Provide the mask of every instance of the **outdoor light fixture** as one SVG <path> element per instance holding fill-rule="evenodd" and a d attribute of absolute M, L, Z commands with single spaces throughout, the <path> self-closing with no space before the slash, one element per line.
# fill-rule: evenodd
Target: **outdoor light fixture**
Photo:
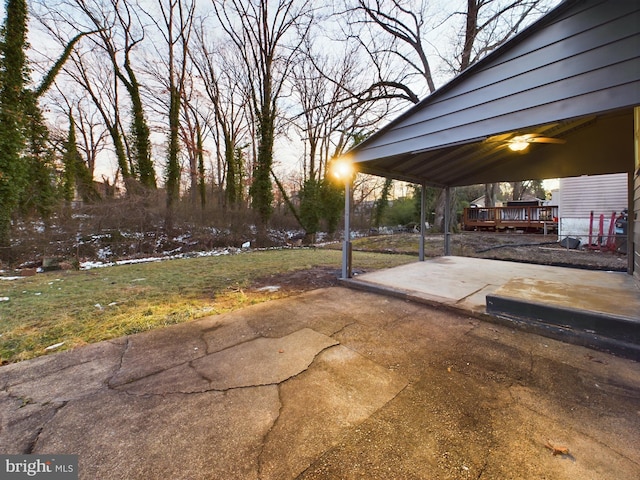
<path fill-rule="evenodd" d="M 515 136 L 507 141 L 507 144 L 510 150 L 520 152 L 526 150 L 531 143 L 548 144 L 562 144 L 566 143 L 566 140 L 560 138 L 548 137 L 543 136 L 537 133 L 531 133 L 529 134 L 519 135 Z"/>
<path fill-rule="evenodd" d="M 515 151 L 522 151 L 527 149 L 529 145 L 529 142 L 526 137 L 522 136 L 516 136 L 509 142 L 508 146 L 510 150 Z"/>
<path fill-rule="evenodd" d="M 350 179 L 354 172 L 354 168 L 352 162 L 343 157 L 334 161 L 331 167 L 333 175 L 338 179 L 346 181 Z"/>

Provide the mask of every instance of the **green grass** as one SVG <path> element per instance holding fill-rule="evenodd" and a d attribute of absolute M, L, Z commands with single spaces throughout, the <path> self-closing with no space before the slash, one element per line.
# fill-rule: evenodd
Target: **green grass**
<path fill-rule="evenodd" d="M 221 313 L 282 296 L 282 293 L 250 292 L 246 290 L 255 279 L 319 266 L 340 268 L 341 252 L 329 249 L 301 249 L 264 251 L 225 256 L 174 260 L 152 263 L 117 266 L 83 271 L 52 272 L 10 281 L 0 281 L 0 297 L 9 297 L 9 301 L 0 302 L 0 360 L 2 364 L 31 358 L 48 353 L 45 347 L 64 342 L 56 351 Z M 370 270 L 390 267 L 414 261 L 414 256 L 354 252 L 353 263 L 355 267 Z"/>

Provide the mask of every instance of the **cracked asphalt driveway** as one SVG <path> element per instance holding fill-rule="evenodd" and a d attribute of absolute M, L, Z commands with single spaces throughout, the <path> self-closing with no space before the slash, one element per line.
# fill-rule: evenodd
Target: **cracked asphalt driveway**
<path fill-rule="evenodd" d="M 0 368 L 0 453 L 79 454 L 81 479 L 531 479 L 637 479 L 640 475 L 640 367 L 638 363 L 429 307 L 379 295 L 337 287 L 318 290 L 215 317 L 88 346 Z"/>

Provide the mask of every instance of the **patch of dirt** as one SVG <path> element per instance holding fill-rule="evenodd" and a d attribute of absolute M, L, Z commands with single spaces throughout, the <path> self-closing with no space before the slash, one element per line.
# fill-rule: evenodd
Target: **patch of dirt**
<path fill-rule="evenodd" d="M 309 269 L 293 271 L 282 274 L 276 274 L 256 279 L 251 285 L 251 290 L 256 291 L 270 291 L 291 294 L 300 293 L 316 289 L 334 286 L 338 284 L 341 271 L 330 267 L 314 267 Z"/>
<path fill-rule="evenodd" d="M 523 234 L 495 234 L 479 232 L 456 235 L 452 243 L 452 250 L 455 255 L 456 246 L 464 256 L 557 266 L 561 266 L 599 270 L 626 271 L 627 267 L 627 255 L 614 251 L 583 247 L 576 249 L 570 249 L 560 246 L 555 235 Z"/>
<path fill-rule="evenodd" d="M 466 232 L 451 235 L 451 255 L 557 266 L 603 270 L 627 271 L 627 255 L 614 251 L 602 251 L 582 246 L 578 249 L 569 249 L 561 247 L 555 235 L 498 233 L 492 232 Z M 354 241 L 354 249 L 390 253 L 417 254 L 419 238 L 418 234 L 395 234 L 363 238 Z M 444 236 L 439 233 L 425 236 L 425 255 L 429 258 L 444 255 Z"/>

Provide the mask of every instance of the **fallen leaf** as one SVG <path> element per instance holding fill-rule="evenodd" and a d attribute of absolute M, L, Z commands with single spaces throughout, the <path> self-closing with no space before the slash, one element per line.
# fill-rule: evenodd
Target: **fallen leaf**
<path fill-rule="evenodd" d="M 546 448 L 552 451 L 553 456 L 562 455 L 568 455 L 569 453 L 569 449 L 565 446 L 555 445 L 550 441 L 552 440 L 548 440 L 545 445 Z"/>

